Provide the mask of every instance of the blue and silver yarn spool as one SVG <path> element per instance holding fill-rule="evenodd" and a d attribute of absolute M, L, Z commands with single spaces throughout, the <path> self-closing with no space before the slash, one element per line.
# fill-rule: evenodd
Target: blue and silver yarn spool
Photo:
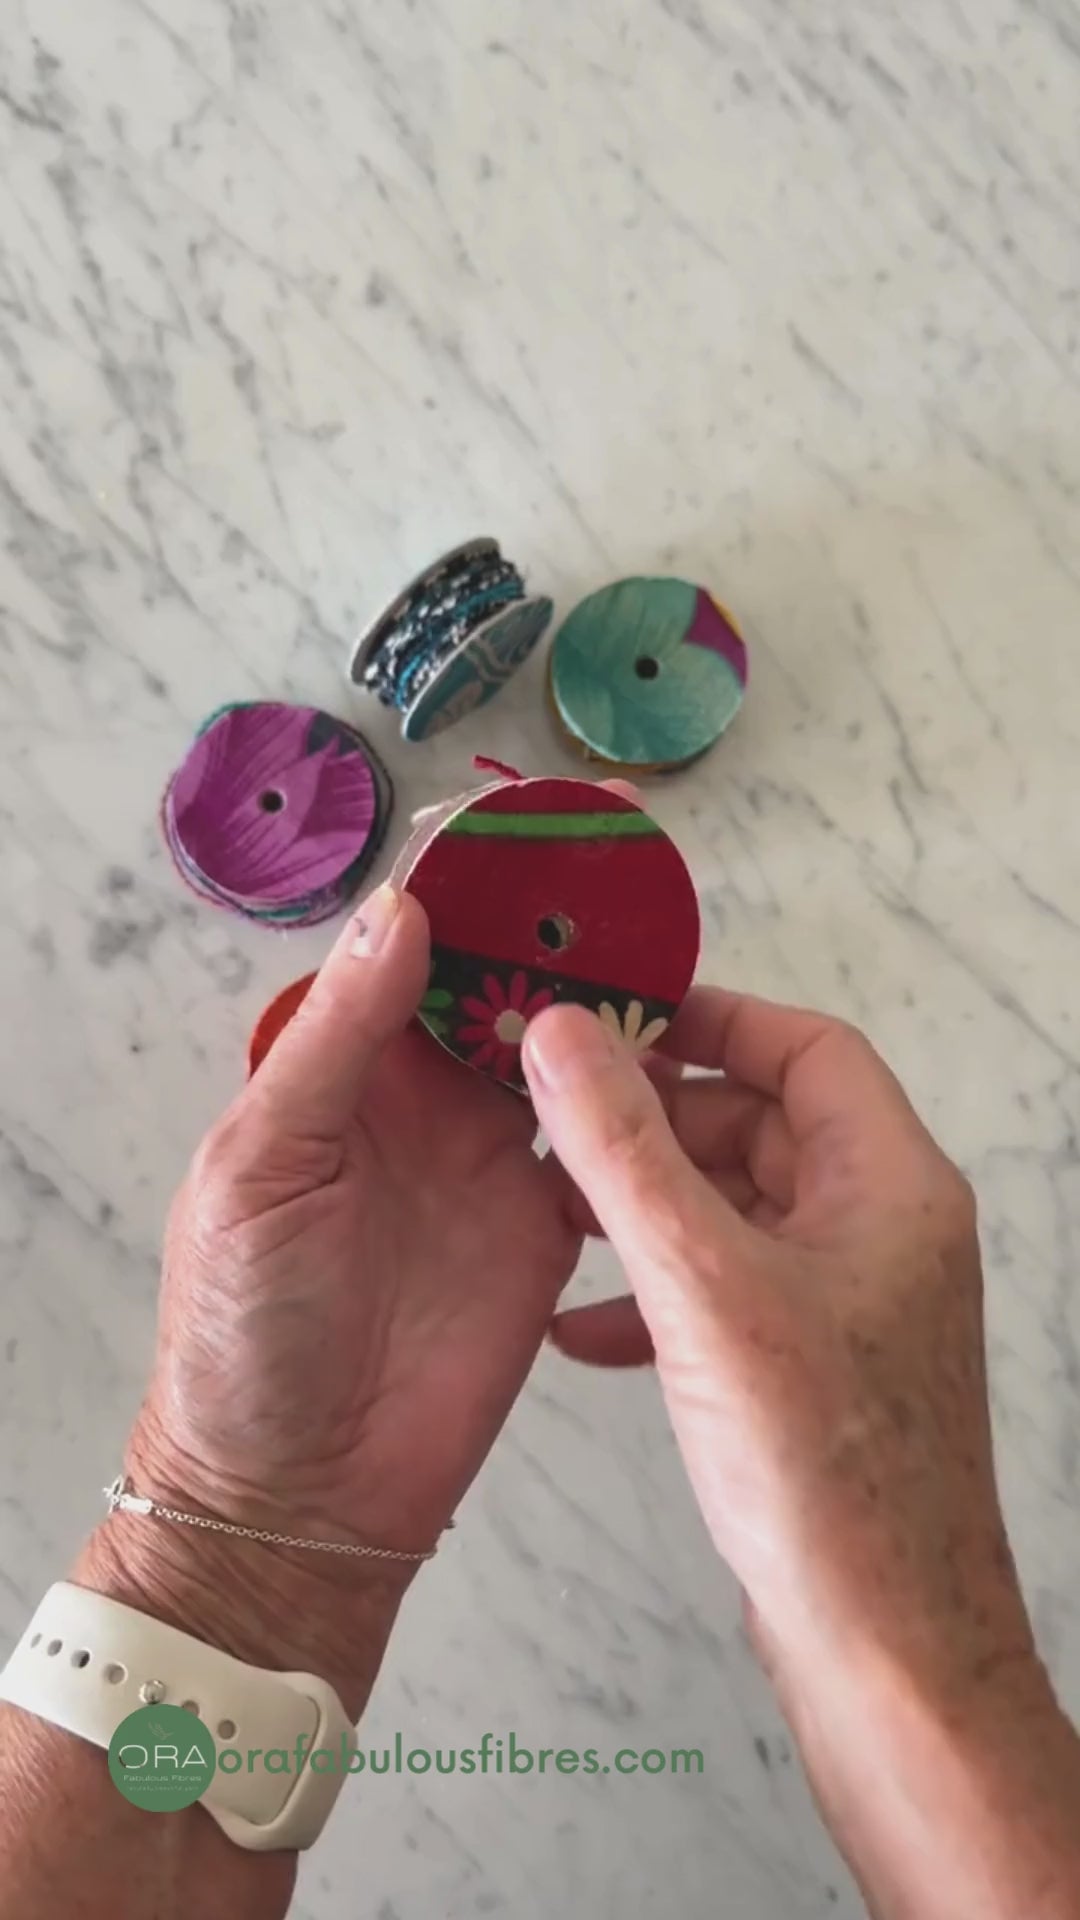
<path fill-rule="evenodd" d="M 442 731 L 492 698 L 525 660 L 549 624 L 554 606 L 546 596 L 527 596 L 522 576 L 491 538 L 480 538 L 457 548 L 431 565 L 392 602 L 357 642 L 350 664 L 350 678 L 402 714 L 402 737 L 416 742 Z"/>

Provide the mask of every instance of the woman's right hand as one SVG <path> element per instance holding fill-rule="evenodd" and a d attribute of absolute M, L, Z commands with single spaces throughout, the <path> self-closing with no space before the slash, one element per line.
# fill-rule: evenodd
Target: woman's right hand
<path fill-rule="evenodd" d="M 595 1362 L 655 1357 L 673 1426 L 710 1532 L 747 1594 L 751 1626 L 841 1841 L 886 1913 L 938 1914 L 939 1905 L 881 1892 L 896 1799 L 926 1794 L 929 1831 L 947 1793 L 945 1776 L 969 1735 L 985 1764 L 1027 1724 L 1067 1777 L 1078 1753 L 1039 1666 L 1003 1523 L 995 1479 L 984 1358 L 981 1272 L 972 1191 L 925 1130 L 894 1077 L 861 1034 L 828 1018 L 706 988 L 691 995 L 664 1046 L 670 1057 L 713 1073 L 652 1084 L 627 1049 L 581 1008 L 550 1009 L 530 1025 L 523 1056 L 538 1116 L 558 1156 L 622 1260 L 636 1296 L 560 1314 L 553 1335 L 566 1353 Z M 900 1769 L 882 1836 L 872 1802 L 884 1786 L 880 1743 L 891 1742 Z M 940 1911 L 1012 1912 L 970 1902 L 973 1886 L 940 1881 Z M 905 1806 L 907 1848 L 923 1847 L 919 1818 Z M 1069 1895 L 1080 1903 L 1080 1856 Z"/>

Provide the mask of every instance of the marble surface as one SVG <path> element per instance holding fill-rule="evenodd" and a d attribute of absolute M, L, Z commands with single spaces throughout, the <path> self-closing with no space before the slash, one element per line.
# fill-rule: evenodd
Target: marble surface
<path fill-rule="evenodd" d="M 572 766 L 547 730 L 539 659 L 489 711 L 424 748 L 407 749 L 342 679 L 357 624 L 435 551 L 490 529 L 561 607 L 620 572 L 674 570 L 712 582 L 746 623 L 752 693 L 731 737 L 655 802 L 690 857 L 706 906 L 707 976 L 844 1011 L 882 1046 L 981 1192 L 996 1419 L 1009 1516 L 1042 1641 L 1072 1709 L 1080 1710 L 1080 988 L 1080 853 L 1077 834 L 1080 433 L 1080 26 L 1070 0 L 648 0 L 567 11 L 502 0 L 362 6 L 359 0 L 10 0 L 0 11 L 0 731 L 2 1074 L 0 1078 L 0 1633 L 7 1642 L 95 1514 L 148 1360 L 161 1217 L 191 1147 L 238 1080 L 247 1025 L 272 990 L 319 958 L 325 936 L 272 937 L 198 906 L 175 880 L 155 828 L 159 787 L 199 719 L 223 699 L 265 694 L 327 703 L 374 726 L 409 811 L 461 786 L 477 747 L 536 771 Z M 305 1920 L 485 1915 L 854 1916 L 860 1904 L 819 1827 L 777 1712 L 739 1636 L 735 1592 L 704 1541 L 649 1378 L 595 1379 L 546 1355 L 448 1550 L 409 1606 L 369 1723 L 434 1747 L 511 1729 L 532 1744 L 702 1746 L 704 1778 L 389 1781 L 351 1792 L 297 1894 Z M 579 1285 L 599 1290 L 614 1276 L 590 1253 Z"/>

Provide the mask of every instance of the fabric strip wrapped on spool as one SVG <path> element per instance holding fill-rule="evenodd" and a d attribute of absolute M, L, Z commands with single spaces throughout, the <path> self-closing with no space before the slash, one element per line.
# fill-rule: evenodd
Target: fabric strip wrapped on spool
<path fill-rule="evenodd" d="M 357 642 L 349 667 L 350 678 L 401 714 L 402 737 L 415 742 L 441 732 L 494 697 L 524 662 L 550 622 L 553 606 L 546 596 L 527 597 L 523 579 L 515 564 L 504 558 L 495 539 L 481 538 L 455 549 L 428 567 L 376 619 Z"/>

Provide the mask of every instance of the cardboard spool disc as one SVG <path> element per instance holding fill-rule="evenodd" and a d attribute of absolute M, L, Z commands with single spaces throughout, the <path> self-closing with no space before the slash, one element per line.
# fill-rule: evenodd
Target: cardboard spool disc
<path fill-rule="evenodd" d="M 658 1042 L 691 986 L 700 948 L 700 915 L 693 881 L 678 849 L 648 813 L 623 796 L 584 779 L 546 777 L 501 781 L 425 810 L 396 865 L 392 879 L 424 905 L 431 931 L 433 962 L 418 1018 L 437 1041 L 467 1065 L 520 1092 L 524 1087 L 519 1049 L 530 1019 L 550 1004 L 583 1004 L 638 1052 Z M 302 1002 L 315 976 L 311 973 L 276 995 L 257 1023 L 248 1049 L 253 1073 Z"/>
<path fill-rule="evenodd" d="M 747 682 L 747 649 L 733 618 L 705 589 L 677 578 L 629 578 L 605 587 L 578 604 L 556 634 L 549 662 L 550 694 L 559 725 L 589 758 L 628 773 L 670 771 L 688 764 L 710 748 L 732 722 L 741 706 Z"/>
<path fill-rule="evenodd" d="M 165 790 L 160 818 L 168 849 L 181 876 L 199 896 L 258 922 L 278 928 L 313 924 L 334 914 L 357 888 L 379 850 L 392 807 L 392 786 L 384 768 L 359 732 L 334 717 L 312 707 L 260 701 L 229 704 L 209 716 Z"/>
<path fill-rule="evenodd" d="M 433 972 L 419 1016 L 440 1043 L 465 1062 L 511 1088 L 524 1087 L 519 1050 L 528 1022 L 547 1005 L 572 1002 L 588 1007 L 635 1048 L 644 1049 L 660 1038 L 691 985 L 700 947 L 700 915 L 692 880 L 677 847 L 649 815 L 634 803 L 587 780 L 547 777 L 494 784 L 434 819 L 430 836 L 414 857 L 403 884 L 425 907 L 431 927 Z"/>

